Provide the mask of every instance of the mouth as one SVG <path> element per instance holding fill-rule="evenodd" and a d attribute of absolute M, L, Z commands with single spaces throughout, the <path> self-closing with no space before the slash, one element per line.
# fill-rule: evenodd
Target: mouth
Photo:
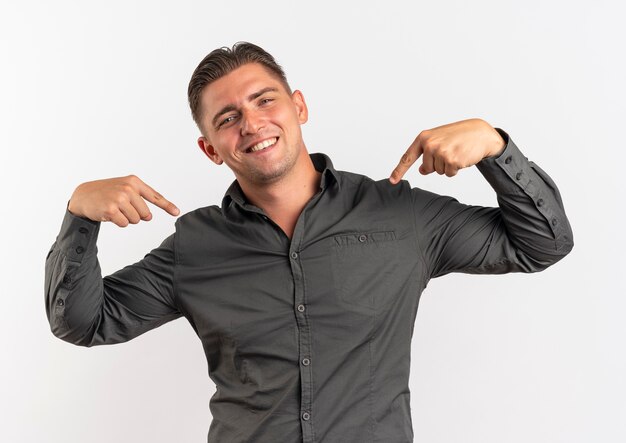
<path fill-rule="evenodd" d="M 247 153 L 252 153 L 262 151 L 267 149 L 275 145 L 278 140 L 278 137 L 274 137 L 262 141 L 255 144 L 251 146 L 244 151 Z"/>

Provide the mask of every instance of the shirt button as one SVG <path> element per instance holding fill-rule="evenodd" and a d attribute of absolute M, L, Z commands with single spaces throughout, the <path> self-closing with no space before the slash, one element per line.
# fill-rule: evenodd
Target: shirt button
<path fill-rule="evenodd" d="M 541 207 L 542 205 L 543 207 L 544 201 L 543 199 L 539 199 L 537 202 L 537 206 Z"/>
<path fill-rule="evenodd" d="M 82 254 L 84 252 L 84 248 L 82 246 L 78 246 L 75 250 L 77 254 Z"/>
<path fill-rule="evenodd" d="M 64 306 L 64 300 L 62 299 L 57 299 L 57 306 Z"/>
<path fill-rule="evenodd" d="M 304 312 L 305 310 L 305 306 L 303 304 L 299 304 L 297 307 L 297 310 L 300 312 Z"/>
<path fill-rule="evenodd" d="M 67 284 L 71 283 L 72 280 L 70 276 L 69 275 L 65 275 L 63 278 L 63 283 Z"/>
<path fill-rule="evenodd" d="M 364 242 L 367 240 L 367 236 L 363 234 L 359 236 L 358 240 L 363 243 Z"/>
<path fill-rule="evenodd" d="M 556 218 L 553 218 L 552 221 L 552 225 L 555 226 L 556 226 L 558 222 Z"/>
<path fill-rule="evenodd" d="M 518 172 L 515 177 L 517 179 L 515 180 L 520 180 L 522 175 L 522 172 Z"/>
<path fill-rule="evenodd" d="M 298 256 L 297 251 L 296 253 L 295 251 L 291 253 L 291 258 L 295 260 L 299 257 Z"/>
<path fill-rule="evenodd" d="M 506 157 L 505 162 L 506 164 L 510 164 L 512 160 L 512 158 L 513 157 L 510 156 Z"/>
<path fill-rule="evenodd" d="M 304 358 L 302 359 L 302 363 L 304 366 L 308 366 L 310 363 L 310 359 L 306 358 Z"/>
<path fill-rule="evenodd" d="M 310 418 L 310 414 L 308 412 L 304 412 L 302 415 L 302 419 L 306 421 L 308 421 Z"/>
<path fill-rule="evenodd" d="M 83 234 L 87 234 L 88 233 L 88 229 L 84 227 L 80 227 L 79 230 L 79 232 Z"/>

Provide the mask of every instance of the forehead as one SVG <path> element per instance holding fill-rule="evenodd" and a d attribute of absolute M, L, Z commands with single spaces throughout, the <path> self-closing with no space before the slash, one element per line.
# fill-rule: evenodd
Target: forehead
<path fill-rule="evenodd" d="M 264 67 L 257 63 L 249 63 L 238 68 L 226 75 L 211 83 L 203 89 L 201 96 L 201 101 L 202 109 L 210 114 L 217 111 L 226 105 L 238 105 L 245 101 L 249 95 L 259 90 L 270 86 L 277 87 L 280 91 L 284 91 L 284 85 Z"/>

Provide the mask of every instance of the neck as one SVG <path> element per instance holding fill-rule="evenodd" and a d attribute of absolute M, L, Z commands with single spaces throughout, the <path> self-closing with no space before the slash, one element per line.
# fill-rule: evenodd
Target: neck
<path fill-rule="evenodd" d="M 275 182 L 258 184 L 254 183 L 239 182 L 243 192 L 250 203 L 260 208 L 291 238 L 297 221 L 303 209 L 309 201 L 319 190 L 321 175 L 315 168 L 306 150 L 301 153 L 296 166 L 286 175 Z"/>

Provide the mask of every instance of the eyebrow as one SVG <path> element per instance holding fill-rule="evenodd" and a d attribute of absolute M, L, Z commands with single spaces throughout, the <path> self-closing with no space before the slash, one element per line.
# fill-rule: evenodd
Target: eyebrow
<path fill-rule="evenodd" d="M 268 92 L 275 92 L 279 90 L 275 87 L 266 87 L 253 93 L 248 96 L 248 101 L 252 101 L 264 94 Z M 228 104 L 221 109 L 214 117 L 212 121 L 213 126 L 215 126 L 219 117 L 229 112 L 236 110 L 236 106 L 232 104 Z"/>

